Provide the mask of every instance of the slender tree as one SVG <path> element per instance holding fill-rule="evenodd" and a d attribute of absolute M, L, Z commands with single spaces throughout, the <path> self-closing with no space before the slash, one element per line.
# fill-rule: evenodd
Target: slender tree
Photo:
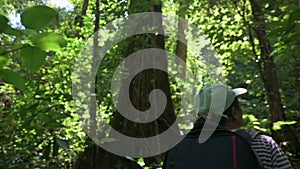
<path fill-rule="evenodd" d="M 263 12 L 262 8 L 256 0 L 250 0 L 251 7 L 252 11 L 253 21 L 253 26 L 251 26 L 252 30 L 254 31 L 259 42 L 259 50 L 261 58 L 260 61 L 261 76 L 264 84 L 264 88 L 266 89 L 267 99 L 271 116 L 271 120 L 272 124 L 278 121 L 282 121 L 286 120 L 285 114 L 282 103 L 278 79 L 277 77 L 276 68 L 274 62 L 274 57 L 272 54 L 272 47 L 270 42 L 267 38 L 267 28 L 265 24 L 266 19 Z M 294 130 L 290 126 L 286 125 L 283 128 L 283 132 L 277 132 L 272 130 L 273 135 L 277 141 L 283 141 L 285 137 L 291 142 L 296 152 L 300 152 L 300 143 Z M 254 49 L 254 55 L 258 56 Z M 254 45 L 254 41 L 251 41 L 251 44 Z M 250 40 L 254 40 L 251 37 Z"/>

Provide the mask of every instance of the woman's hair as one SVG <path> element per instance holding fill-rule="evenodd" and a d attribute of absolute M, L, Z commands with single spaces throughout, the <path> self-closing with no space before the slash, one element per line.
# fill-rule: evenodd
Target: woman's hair
<path fill-rule="evenodd" d="M 238 108 L 239 106 L 239 102 L 237 97 L 236 96 L 233 102 L 229 107 L 229 108 L 226 109 L 223 113 L 223 115 L 228 116 L 228 118 L 230 118 L 232 109 L 234 107 Z M 225 123 L 228 119 L 226 117 L 222 117 L 219 124 L 222 125 L 226 124 Z"/>

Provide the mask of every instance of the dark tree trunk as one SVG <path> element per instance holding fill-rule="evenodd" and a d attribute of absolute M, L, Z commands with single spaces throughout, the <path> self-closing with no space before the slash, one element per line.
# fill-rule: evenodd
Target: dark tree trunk
<path fill-rule="evenodd" d="M 159 118 L 149 123 L 135 123 L 123 117 L 119 112 L 115 112 L 110 122 L 110 125 L 119 132 L 127 136 L 143 138 L 157 135 L 170 127 L 176 118 L 171 98 L 171 90 L 170 92 L 168 73 L 155 69 L 148 69 L 137 74 L 131 82 L 129 89 L 129 95 L 131 103 L 137 110 L 144 111 L 150 109 L 149 100 L 149 94 L 154 89 L 161 89 L 164 93 L 167 99 L 167 104 L 165 110 Z M 79 157 L 75 164 L 75 169 L 106 169 L 123 168 L 138 169 L 142 168 L 135 161 L 113 154 L 102 149 L 102 148 L 91 143 Z M 137 51 L 149 48 L 155 48 L 164 49 L 164 35 L 144 34 L 146 35 L 137 35 L 126 40 L 130 42 L 127 51 L 127 56 Z M 130 0 L 129 14 L 140 12 L 161 12 L 161 4 L 144 6 L 145 2 L 144 0 Z M 144 158 L 146 165 L 159 165 L 163 159 L 163 155 L 159 155 L 151 157 Z M 139 67 L 147 63 L 138 63 L 135 67 Z M 121 91 L 120 98 L 124 94 L 128 94 Z M 166 68 L 167 66 L 167 60 L 164 61 Z M 162 24 L 162 18 L 158 21 Z M 128 72 L 132 72 L 131 68 L 129 68 Z M 151 62 L 155 62 L 154 58 Z M 157 29 L 163 29 L 161 27 Z M 136 11 L 141 10 L 143 11 Z"/>
<path fill-rule="evenodd" d="M 274 65 L 273 57 L 271 54 L 272 50 L 271 45 L 269 41 L 266 36 L 267 34 L 267 29 L 265 23 L 264 13 L 260 5 L 254 0 L 250 0 L 252 10 L 253 20 L 253 24 L 252 28 L 256 35 L 258 39 L 259 43 L 260 57 L 261 55 L 260 62 L 261 75 L 263 79 L 264 87 L 266 89 L 267 99 L 271 116 L 271 122 L 273 123 L 279 121 L 285 120 L 285 115 L 281 99 L 280 90 L 276 72 L 275 63 Z M 295 131 L 290 127 L 292 126 L 284 125 L 281 131 L 275 131 L 271 129 L 273 135 L 275 139 L 279 142 L 287 140 L 290 141 L 292 148 L 296 153 L 300 151 L 300 143 L 297 137 Z"/>
<path fill-rule="evenodd" d="M 89 0 L 84 0 L 81 12 L 81 15 L 78 15 L 75 17 L 75 21 L 74 22 L 75 26 L 84 27 L 84 21 L 83 17 L 86 16 L 87 8 L 88 10 Z M 78 31 L 76 31 L 75 36 L 76 37 L 82 37 Z"/>
<path fill-rule="evenodd" d="M 154 69 L 148 69 L 139 73 L 131 82 L 129 93 L 132 105 L 137 109 L 141 111 L 147 110 L 150 108 L 149 101 L 149 95 L 152 90 L 157 89 L 161 89 L 167 97 L 167 104 L 165 109 L 162 115 L 156 120 L 152 122 L 144 124 L 136 123 L 126 119 L 118 113 L 115 114 L 112 120 L 111 124 L 114 128 L 119 130 L 123 134 L 133 137 L 142 137 L 144 138 L 157 135 L 162 132 L 169 128 L 176 118 L 174 113 L 169 84 L 168 74 L 160 70 Z M 152 48 L 165 49 L 164 36 L 159 34 L 158 35 L 150 34 L 145 35 L 138 35 L 134 37 L 130 38 L 130 43 L 127 56 L 135 52 L 148 48 Z M 131 2 L 129 11 L 133 13 L 138 12 L 146 12 L 144 11 L 135 11 L 138 9 L 143 9 L 149 12 L 161 12 L 161 5 L 140 6 L 145 1 L 139 0 L 135 0 Z M 163 158 L 163 155 L 156 155 L 158 156 L 149 157 L 144 159 L 146 165 L 159 165 Z M 138 63 L 135 67 L 143 67 L 143 65 L 148 63 Z M 158 24 L 161 25 L 162 23 L 161 17 Z M 167 66 L 167 60 L 164 61 L 166 68 Z M 153 58 L 152 62 L 156 62 Z M 129 70 L 130 73 L 134 70 Z M 156 29 L 163 29 L 161 27 Z M 134 10 L 133 12 L 130 10 Z"/>
<path fill-rule="evenodd" d="M 176 54 L 182 61 L 186 62 L 187 52 L 187 45 L 178 40 L 177 39 L 176 48 Z M 179 19 L 178 22 L 178 30 L 177 35 L 178 39 L 185 39 L 185 31 L 188 27 L 188 25 L 187 21 Z M 180 1 L 179 11 L 178 9 L 177 13 L 178 17 L 184 19 L 187 4 L 184 2 Z"/>

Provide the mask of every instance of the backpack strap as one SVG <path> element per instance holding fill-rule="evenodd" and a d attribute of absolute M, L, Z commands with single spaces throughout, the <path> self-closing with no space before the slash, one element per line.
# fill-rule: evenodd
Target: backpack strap
<path fill-rule="evenodd" d="M 252 140 L 261 132 L 254 130 L 237 130 L 236 133 L 245 139 L 249 144 L 256 157 L 257 161 L 259 166 L 257 166 L 261 169 L 264 169 L 262 162 L 256 151 L 255 152 L 251 145 Z"/>
<path fill-rule="evenodd" d="M 233 154 L 233 169 L 237 169 L 237 159 L 236 144 L 236 136 L 232 136 L 232 140 Z"/>
<path fill-rule="evenodd" d="M 252 141 L 260 132 L 255 130 L 237 130 L 236 133 L 243 137 L 250 145 Z"/>

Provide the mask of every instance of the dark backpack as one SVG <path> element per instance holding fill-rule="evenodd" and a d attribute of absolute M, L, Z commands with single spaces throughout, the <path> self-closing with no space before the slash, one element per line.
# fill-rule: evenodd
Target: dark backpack
<path fill-rule="evenodd" d="M 261 162 L 254 151 L 252 149 L 250 145 L 251 141 L 259 132 L 251 132 L 255 134 L 250 135 L 247 131 L 241 130 L 236 131 L 238 132 L 232 132 L 228 130 L 220 128 L 217 128 L 210 138 L 205 142 L 200 144 L 198 141 L 200 132 L 196 130 L 191 132 L 180 142 L 177 145 L 167 152 L 164 163 L 163 169 L 262 169 L 263 167 Z"/>

